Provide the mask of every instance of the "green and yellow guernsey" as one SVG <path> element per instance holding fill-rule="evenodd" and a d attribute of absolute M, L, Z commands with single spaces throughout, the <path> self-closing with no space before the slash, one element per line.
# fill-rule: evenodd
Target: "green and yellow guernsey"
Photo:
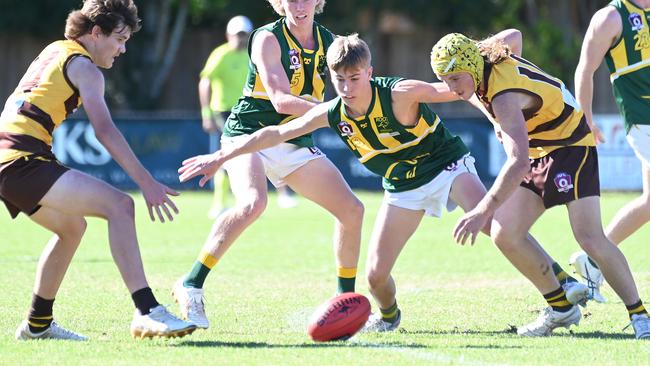
<path fill-rule="evenodd" d="M 323 102 L 324 98 L 326 73 L 327 69 L 326 60 L 326 52 L 334 39 L 334 35 L 324 27 L 315 22 L 313 28 L 313 35 L 316 42 L 316 49 L 312 50 L 304 49 L 291 33 L 286 25 L 284 17 L 277 21 L 257 29 L 252 33 L 249 43 L 249 70 L 246 84 L 243 91 L 243 95 L 232 109 L 232 113 L 226 122 L 224 130 L 224 135 L 229 137 L 253 133 L 266 126 L 283 124 L 297 117 L 293 115 L 279 114 L 272 104 L 261 80 L 256 66 L 250 59 L 251 47 L 254 37 L 261 31 L 267 31 L 273 33 L 278 40 L 281 50 L 281 62 L 290 82 L 291 94 L 316 102 Z M 313 146 L 313 140 L 310 133 L 288 142 L 304 147 Z"/>
<path fill-rule="evenodd" d="M 417 188 L 431 181 L 444 169 L 468 153 L 468 149 L 459 137 L 451 135 L 439 118 L 426 104 L 420 104 L 418 122 L 412 127 L 404 126 L 398 122 L 393 112 L 391 95 L 393 86 L 402 79 L 393 77 L 376 77 L 370 80 L 372 91 L 372 100 L 366 115 L 356 118 L 349 117 L 340 97 L 334 98 L 328 111 L 329 124 L 363 165 L 374 173 L 383 177 L 383 188 L 390 192 L 400 192 Z"/>
<path fill-rule="evenodd" d="M 650 32 L 648 22 L 650 12 L 643 9 L 631 1 L 625 0 L 612 0 L 609 5 L 616 8 L 622 19 L 622 33 L 620 38 L 609 50 L 605 56 L 606 63 L 610 73 L 610 79 L 613 86 L 613 90 L 616 101 L 625 121 L 625 125 L 627 132 L 634 124 L 650 124 Z"/>

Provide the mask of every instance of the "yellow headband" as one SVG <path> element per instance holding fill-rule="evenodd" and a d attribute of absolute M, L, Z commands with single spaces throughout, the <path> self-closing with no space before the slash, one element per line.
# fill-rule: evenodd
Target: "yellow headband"
<path fill-rule="evenodd" d="M 457 33 L 452 33 L 445 36 L 441 39 L 433 46 L 431 54 L 431 66 L 435 74 L 438 76 L 461 72 L 466 72 L 471 75 L 475 83 L 475 89 L 478 89 L 483 74 L 484 66 L 484 61 L 476 44 L 476 42 L 461 34 Z"/>

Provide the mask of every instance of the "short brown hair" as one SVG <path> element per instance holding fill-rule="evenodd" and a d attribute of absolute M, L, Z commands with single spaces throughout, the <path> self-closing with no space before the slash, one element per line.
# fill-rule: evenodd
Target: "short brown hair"
<path fill-rule="evenodd" d="M 285 16 L 286 15 L 283 8 L 282 9 L 281 0 L 267 0 L 273 8 L 276 13 L 281 16 Z M 323 12 L 326 1 L 327 0 L 320 0 L 315 9 L 315 14 L 319 14 Z"/>
<path fill-rule="evenodd" d="M 140 20 L 137 13 L 137 8 L 132 0 L 84 0 L 83 7 L 79 10 L 75 10 L 70 12 L 66 21 L 65 34 L 65 39 L 76 39 L 91 32 L 93 26 L 98 25 L 105 35 L 110 35 L 117 27 L 124 26 L 129 28 L 133 34 L 140 29 Z"/>
<path fill-rule="evenodd" d="M 357 67 L 370 67 L 371 63 L 371 53 L 367 44 L 355 33 L 347 36 L 340 36 L 335 39 L 328 49 L 326 57 L 328 66 L 333 70 L 345 69 Z"/>

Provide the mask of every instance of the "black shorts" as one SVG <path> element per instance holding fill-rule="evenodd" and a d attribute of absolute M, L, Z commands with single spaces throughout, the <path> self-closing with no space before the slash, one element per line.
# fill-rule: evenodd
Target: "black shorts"
<path fill-rule="evenodd" d="M 55 159 L 49 159 L 41 157 L 27 156 L 6 163 L 0 164 L 0 200 L 4 202 L 12 218 L 16 218 L 20 212 L 30 215 L 34 214 L 40 207 L 39 202 L 62 175 L 70 169 L 64 166 Z"/>
<path fill-rule="evenodd" d="M 572 146 L 560 148 L 541 158 L 531 160 L 531 169 L 524 179 L 520 186 L 530 190 L 542 198 L 544 205 L 547 209 L 554 206 L 567 204 L 567 203 L 581 198 L 600 195 L 600 189 L 597 150 L 595 146 Z"/>

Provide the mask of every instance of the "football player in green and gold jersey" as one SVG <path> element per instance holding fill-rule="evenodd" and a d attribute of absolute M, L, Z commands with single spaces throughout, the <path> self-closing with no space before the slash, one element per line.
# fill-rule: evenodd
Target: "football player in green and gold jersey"
<path fill-rule="evenodd" d="M 174 286 L 173 293 L 180 306 L 183 315 L 202 328 L 208 328 L 209 322 L 205 314 L 203 298 L 203 286 L 208 274 L 242 232 L 258 218 L 267 206 L 267 178 L 277 187 L 287 185 L 296 192 L 320 205 L 335 217 L 334 246 L 337 268 L 338 292 L 354 292 L 364 207 L 361 202 L 356 198 L 338 170 L 314 144 L 309 134 L 261 151 L 242 155 L 224 165 L 235 197 L 235 206 L 221 214 L 217 219 L 197 259 L 189 270 Z M 266 126 L 280 125 L 300 116 L 324 100 L 326 72 L 325 54 L 334 37 L 330 31 L 314 21 L 314 15 L 323 11 L 325 0 L 269 0 L 275 11 L 281 16 L 279 20 L 253 31 L 249 43 L 250 57 L 248 79 L 243 95 L 234 107 L 225 125 L 221 142 L 223 149 L 234 144 Z"/>
<path fill-rule="evenodd" d="M 580 60 L 575 74 L 576 96 L 584 111 L 587 122 L 599 143 L 605 143 L 604 136 L 594 122 L 592 114 L 593 86 L 593 75 L 604 59 L 610 73 L 610 79 L 615 97 L 624 122 L 628 142 L 641 162 L 643 185 L 642 195 L 627 204 L 618 211 L 605 230 L 606 236 L 614 243 L 618 245 L 650 220 L 650 28 L 648 20 L 650 16 L 650 0 L 615 0 L 594 14 L 584 38 Z M 598 296 L 597 288 L 603 283 L 603 276 L 597 264 L 582 251 L 572 255 L 570 262 L 575 265 L 577 271 L 593 285 Z"/>

